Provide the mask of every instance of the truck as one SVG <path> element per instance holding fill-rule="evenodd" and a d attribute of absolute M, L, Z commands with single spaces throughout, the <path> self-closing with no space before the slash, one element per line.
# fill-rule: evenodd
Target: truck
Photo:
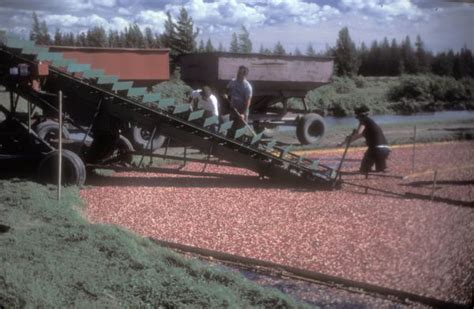
<path fill-rule="evenodd" d="M 205 85 L 210 86 L 219 97 L 221 114 L 229 113 L 229 106 L 223 98 L 228 82 L 235 77 L 239 66 L 243 65 L 249 68 L 249 74 L 247 78 L 253 87 L 253 95 L 250 107 L 249 122 L 258 131 L 264 131 L 270 135 L 273 128 L 280 126 L 296 126 L 296 136 L 301 144 L 315 144 L 321 139 L 325 131 L 325 122 L 321 115 L 311 112 L 305 100 L 306 92 L 329 83 L 333 72 L 333 59 L 329 57 L 287 56 L 214 52 L 210 53 L 201 53 L 185 54 L 179 58 L 180 71 L 182 80 L 194 88 L 199 88 Z M 289 108 L 288 103 L 289 98 L 299 98 L 303 107 L 297 110 Z"/>

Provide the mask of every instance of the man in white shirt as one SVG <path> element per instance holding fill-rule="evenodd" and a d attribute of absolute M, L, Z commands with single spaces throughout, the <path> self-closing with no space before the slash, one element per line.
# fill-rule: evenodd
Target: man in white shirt
<path fill-rule="evenodd" d="M 202 89 L 194 90 L 191 93 L 190 97 L 193 105 L 193 109 L 203 109 L 207 111 L 211 115 L 215 116 L 219 116 L 218 106 L 218 102 L 216 96 L 212 94 L 211 90 L 208 86 L 204 86 Z"/>

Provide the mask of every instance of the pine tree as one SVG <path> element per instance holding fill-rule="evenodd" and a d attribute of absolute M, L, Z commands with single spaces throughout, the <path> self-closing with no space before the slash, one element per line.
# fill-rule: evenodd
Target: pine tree
<path fill-rule="evenodd" d="M 397 43 L 395 38 L 393 38 L 391 44 L 390 48 L 389 67 L 389 71 L 388 75 L 393 76 L 397 76 L 401 74 L 402 70 L 401 59 L 400 52 L 400 48 Z"/>
<path fill-rule="evenodd" d="M 198 52 L 200 53 L 205 52 L 205 48 L 203 40 L 201 39 L 199 43 L 199 45 L 197 51 Z"/>
<path fill-rule="evenodd" d="M 275 46 L 273 50 L 273 54 L 276 55 L 286 55 L 286 51 L 280 41 L 278 41 Z"/>
<path fill-rule="evenodd" d="M 130 24 L 125 30 L 125 47 L 132 48 L 144 48 L 145 46 L 145 39 L 143 34 L 141 30 L 137 24 Z"/>
<path fill-rule="evenodd" d="M 145 39 L 145 48 L 153 48 L 157 47 L 156 44 L 155 36 L 154 36 L 151 28 L 150 27 L 146 27 L 145 30 L 144 41 Z"/>
<path fill-rule="evenodd" d="M 177 19 L 177 23 L 175 24 L 176 32 L 176 36 L 174 44 L 178 54 L 184 54 L 194 52 L 196 49 L 196 39 L 199 33 L 199 29 L 194 30 L 194 23 L 192 19 L 188 14 L 187 10 L 183 7 L 180 11 L 180 13 Z"/>
<path fill-rule="evenodd" d="M 294 51 L 294 55 L 297 56 L 302 56 L 302 54 L 300 50 L 296 47 Z"/>
<path fill-rule="evenodd" d="M 230 45 L 229 51 L 233 53 L 238 53 L 239 51 L 239 44 L 237 36 L 238 35 L 234 32 L 232 35 L 232 39 Z"/>
<path fill-rule="evenodd" d="M 32 29 L 30 33 L 30 39 L 38 44 L 44 45 L 48 45 L 52 43 L 51 37 L 50 37 L 47 25 L 45 21 L 40 21 L 35 11 L 32 15 L 33 20 Z"/>
<path fill-rule="evenodd" d="M 316 56 L 316 53 L 314 49 L 312 44 L 310 43 L 307 48 L 306 53 L 307 56 Z"/>
<path fill-rule="evenodd" d="M 101 26 L 96 26 L 87 31 L 87 46 L 100 47 L 107 47 L 108 45 L 108 40 L 107 35 L 104 28 Z"/>
<path fill-rule="evenodd" d="M 249 33 L 246 27 L 242 25 L 241 27 L 241 31 L 238 38 L 238 49 L 240 53 L 251 53 L 252 51 L 252 42 L 251 42 Z"/>
<path fill-rule="evenodd" d="M 402 44 L 401 51 L 401 55 L 403 63 L 403 66 L 404 72 L 411 74 L 415 74 L 418 72 L 418 68 L 416 56 L 412 46 L 411 43 L 409 36 L 406 36 L 405 40 Z"/>
<path fill-rule="evenodd" d="M 59 46 L 63 45 L 63 36 L 61 32 L 57 27 L 55 32 L 54 39 L 54 45 Z"/>
<path fill-rule="evenodd" d="M 205 50 L 207 52 L 215 52 L 215 49 L 212 43 L 210 38 L 209 37 L 206 43 Z"/>
<path fill-rule="evenodd" d="M 218 51 L 221 52 L 225 52 L 225 49 L 222 43 L 220 42 L 219 41 Z"/>
<path fill-rule="evenodd" d="M 429 68 L 429 64 L 428 55 L 424 48 L 424 44 L 419 35 L 417 35 L 416 41 L 415 43 L 416 51 L 415 53 L 417 62 L 417 66 L 418 72 L 423 73 L 424 73 L 428 72 Z"/>
<path fill-rule="evenodd" d="M 368 74 L 369 60 L 369 52 L 364 42 L 362 42 L 361 45 L 360 49 L 358 53 L 359 54 L 360 64 L 358 72 L 358 74 L 365 76 L 369 75 Z"/>
<path fill-rule="evenodd" d="M 335 60 L 336 70 L 337 75 L 342 76 L 346 75 L 351 76 L 357 74 L 360 64 L 354 43 L 350 37 L 348 28 L 345 27 L 340 30 L 334 53 Z"/>

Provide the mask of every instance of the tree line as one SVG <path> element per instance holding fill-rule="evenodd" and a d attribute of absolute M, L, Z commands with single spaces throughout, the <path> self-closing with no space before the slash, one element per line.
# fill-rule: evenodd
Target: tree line
<path fill-rule="evenodd" d="M 408 35 L 399 43 L 395 38 L 390 41 L 386 38 L 381 41 L 374 41 L 369 48 L 363 42 L 358 49 L 350 37 L 348 28 L 344 27 L 339 33 L 336 45 L 329 53 L 335 57 L 336 73 L 340 76 L 354 76 L 358 75 L 367 76 L 398 76 L 402 74 L 421 74 L 432 73 L 442 76 L 451 76 L 459 79 L 465 77 L 474 77 L 474 59 L 471 50 L 464 46 L 458 53 L 452 50 L 435 54 L 426 50 L 424 43 L 420 36 L 417 36 L 414 45 Z"/>
<path fill-rule="evenodd" d="M 348 28 L 344 27 L 340 30 L 335 46 L 317 54 L 311 43 L 303 53 L 298 48 L 290 52 L 285 49 L 283 45 L 279 40 L 272 49 L 261 45 L 257 53 L 269 55 L 324 56 L 334 56 L 336 76 L 398 76 L 402 74 L 417 74 L 432 73 L 443 76 L 452 76 L 458 79 L 465 77 L 474 77 L 474 60 L 471 50 L 464 46 L 458 53 L 452 50 L 435 54 L 426 50 L 423 40 L 418 35 L 413 45 L 409 36 L 400 42 L 395 39 L 389 41 L 386 37 L 381 41 L 376 40 L 368 47 L 364 42 L 357 48 L 350 36 Z M 254 47 L 248 30 L 245 26 L 241 26 L 239 33 L 233 32 L 229 47 L 225 48 L 220 42 L 216 48 L 209 37 L 205 43 L 202 39 L 196 42 L 201 29 L 195 27 L 193 20 L 185 8 L 181 9 L 175 21 L 168 11 L 163 33 L 153 32 L 151 28 L 147 27 L 143 30 L 136 24 L 131 24 L 121 31 L 115 30 L 106 31 L 102 26 L 96 26 L 84 32 L 77 34 L 70 32 L 65 34 L 57 28 L 53 37 L 50 36 L 46 22 L 40 21 L 37 15 L 33 12 L 33 22 L 30 38 L 39 44 L 48 45 L 92 47 L 145 48 L 169 48 L 172 59 L 182 54 L 197 52 L 217 52 L 250 53 L 254 52 Z"/>

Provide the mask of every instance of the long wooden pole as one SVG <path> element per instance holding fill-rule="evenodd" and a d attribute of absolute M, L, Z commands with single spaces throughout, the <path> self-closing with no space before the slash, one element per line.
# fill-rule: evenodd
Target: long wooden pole
<path fill-rule="evenodd" d="M 415 163 L 416 147 L 416 124 L 414 127 L 413 143 L 412 160 L 412 173 L 414 173 L 415 167 Z"/>
<path fill-rule="evenodd" d="M 59 131 L 58 136 L 59 134 L 58 156 L 59 154 L 58 163 L 58 183 L 57 200 L 60 201 L 61 197 L 61 191 L 62 185 L 61 187 L 62 179 L 62 133 L 63 129 L 62 112 L 62 103 L 63 99 L 62 95 L 62 91 L 60 90 L 58 94 L 59 115 L 58 120 L 59 118 Z"/>

